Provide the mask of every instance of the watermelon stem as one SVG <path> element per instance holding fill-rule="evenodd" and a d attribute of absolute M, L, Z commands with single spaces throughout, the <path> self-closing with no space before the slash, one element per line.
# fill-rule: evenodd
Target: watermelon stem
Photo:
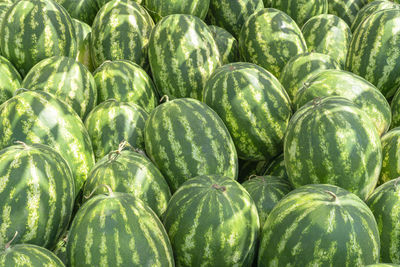
<path fill-rule="evenodd" d="M 159 102 L 161 103 L 165 101 L 165 102 L 169 102 L 169 96 L 167 95 L 163 95 L 165 96 L 162 96 Z"/>
<path fill-rule="evenodd" d="M 324 191 L 333 197 L 334 198 L 332 200 L 336 201 L 337 199 L 336 193 L 335 195 L 333 192 L 326 190 Z"/>
<path fill-rule="evenodd" d="M 226 187 L 224 186 L 220 186 L 216 184 L 213 184 L 212 187 L 223 192 L 227 191 L 226 190 Z"/>
<path fill-rule="evenodd" d="M 18 234 L 18 231 L 16 231 L 13 237 L 9 242 L 5 244 L 5 249 L 7 249 L 12 245 L 10 244 L 14 241 Z"/>
<path fill-rule="evenodd" d="M 27 144 L 21 141 L 16 141 L 13 143 L 21 145 L 26 149 L 30 148 L 29 147 Z"/>
<path fill-rule="evenodd" d="M 124 148 L 125 149 L 127 147 L 131 147 L 131 145 L 125 140 L 123 140 L 119 145 L 118 149 L 110 152 L 108 155 L 108 159 L 110 160 L 114 160 L 120 155 Z M 114 158 L 111 157 L 114 155 Z"/>
<path fill-rule="evenodd" d="M 110 186 L 109 186 L 105 184 L 101 184 L 97 186 L 93 189 L 93 191 L 88 195 L 84 196 L 85 199 L 88 199 L 92 197 L 92 196 L 97 190 L 98 189 L 101 187 L 105 187 L 108 191 L 108 195 L 111 196 L 113 193 L 113 191 Z"/>

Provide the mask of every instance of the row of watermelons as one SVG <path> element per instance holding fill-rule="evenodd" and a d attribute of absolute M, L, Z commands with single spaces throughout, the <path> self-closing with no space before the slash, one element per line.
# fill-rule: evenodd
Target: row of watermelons
<path fill-rule="evenodd" d="M 382 262 L 400 264 L 400 137 L 400 15 L 400 4 L 391 1 L 345 0 L 135 0 L 2 0 L 0 4 L 0 245 L 0 266 L 376 266 L 386 266 Z"/>

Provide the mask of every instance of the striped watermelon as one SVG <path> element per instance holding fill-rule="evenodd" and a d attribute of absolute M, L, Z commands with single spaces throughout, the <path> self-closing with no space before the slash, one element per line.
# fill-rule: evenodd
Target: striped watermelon
<path fill-rule="evenodd" d="M 7 100 L 12 97 L 15 91 L 20 88 L 20 83 L 21 85 L 22 80 L 20 75 L 13 65 L 5 58 L 1 56 L 0 57 L 0 104 L 1 104 Z"/>
<path fill-rule="evenodd" d="M 30 145 L 18 144 L 6 148 L 0 151 L 0 175 L 1 179 L 0 204 L 1 213 L 0 218 L 0 246 L 2 247 L 18 232 L 13 244 L 28 243 L 49 248 L 54 247 L 59 237 L 64 233 L 71 217 L 75 195 L 74 179 L 70 168 L 62 156 L 54 150 L 47 146 L 39 144 Z"/>
<path fill-rule="evenodd" d="M 110 99 L 96 106 L 88 116 L 85 121 L 85 126 L 91 139 L 96 160 L 99 160 L 115 149 L 122 141 L 126 141 L 133 147 L 144 150 L 144 133 L 145 123 L 149 115 L 138 105 L 124 102 L 119 102 L 113 99 Z"/>
<path fill-rule="evenodd" d="M 39 143 L 46 144 L 53 148 L 63 156 L 70 166 L 75 178 L 75 193 L 78 193 L 94 163 L 94 157 L 90 138 L 83 124 L 77 114 L 67 105 L 63 102 L 57 99 L 52 95 L 42 91 L 26 91 L 15 96 L 0 106 L 0 147 L 1 149 L 11 145 L 16 141 L 22 141 L 26 143 Z"/>
<path fill-rule="evenodd" d="M 118 101 L 130 103 L 139 105 L 149 113 L 158 105 L 158 98 L 155 86 L 149 75 L 138 65 L 132 62 L 125 60 L 118 60 L 116 61 L 106 61 L 93 73 L 98 91 L 98 102 L 101 103 L 108 99 L 114 99 Z"/>
<path fill-rule="evenodd" d="M 54 56 L 65 56 L 75 58 L 77 53 L 77 48 L 75 30 L 71 19 L 68 13 L 58 4 L 51 0 L 22 0 L 15 3 L 6 13 L 0 28 L 0 45 L 1 53 L 15 66 L 22 76 L 25 76 L 30 69 L 37 63 L 46 58 Z M 22 21 L 27 23 L 20 23 Z"/>
<path fill-rule="evenodd" d="M 152 33 L 150 38 L 149 51 L 149 60 L 154 80 L 160 94 L 178 98 L 190 97 L 201 100 L 202 96 L 202 92 L 205 82 L 214 71 L 221 63 L 220 55 L 215 41 L 207 25 L 197 17 L 190 15 L 177 14 L 166 17 L 159 22 Z"/>
<path fill-rule="evenodd" d="M 346 23 L 346 22 L 337 16 L 328 14 L 321 14 L 323 15 L 315 16 L 306 22 L 301 29 L 309 50 L 329 55 L 342 65 L 344 67 L 345 63 L 352 35 L 350 28 Z"/>
<path fill-rule="evenodd" d="M 184 183 L 172 197 L 168 205 L 163 221 L 171 242 L 175 258 L 176 266 L 222 266 L 251 266 L 253 259 L 260 226 L 256 205 L 243 187 L 231 178 L 218 175 L 206 175 L 193 178 Z"/>
<path fill-rule="evenodd" d="M 129 1 L 125 1 L 113 0 L 104 5 L 97 14 L 93 22 L 90 46 L 94 67 L 97 68 L 106 60 L 115 60 L 124 59 L 132 61 L 143 67 L 147 67 L 147 50 L 150 34 L 154 26 L 153 20 L 144 8 L 135 2 Z"/>
<path fill-rule="evenodd" d="M 297 24 L 300 28 L 307 21 L 311 18 L 318 15 L 322 14 L 326 14 L 328 11 L 328 0 L 271 0 L 271 7 L 278 9 L 284 12 L 290 16 Z"/>
<path fill-rule="evenodd" d="M 391 128 L 399 127 L 400 125 L 400 90 L 397 90 L 397 91 L 392 100 L 391 101 L 392 120 Z"/>
<path fill-rule="evenodd" d="M 69 266 L 114 266 L 118 267 L 127 266 L 161 266 L 165 267 L 174 266 L 174 261 L 170 242 L 166 232 L 162 224 L 153 211 L 144 203 L 130 194 L 124 193 L 111 193 L 108 195 L 97 195 L 85 203 L 78 211 L 72 223 L 69 234 L 67 246 L 67 259 Z"/>
<path fill-rule="evenodd" d="M 370 117 L 380 135 L 384 134 L 389 129 L 391 121 L 391 112 L 390 107 L 387 101 L 380 91 L 373 85 L 362 78 L 352 73 L 340 70 L 326 70 L 310 78 L 300 90 L 293 102 L 296 110 L 315 98 L 335 95 L 344 97 L 352 101 Z"/>
<path fill-rule="evenodd" d="M 290 182 L 296 188 L 308 184 L 331 184 L 339 186 L 355 194 L 364 200 L 371 194 L 377 183 L 382 163 L 381 144 L 379 134 L 367 114 L 349 100 L 342 97 L 332 96 L 310 102 L 295 113 L 290 122 L 286 133 L 284 145 L 284 159 Z"/>
<path fill-rule="evenodd" d="M 187 14 L 196 16 L 200 18 L 200 19 L 204 19 L 206 16 L 209 8 L 210 0 L 182 0 L 178 1 L 174 0 L 143 0 L 145 6 L 156 22 L 169 15 L 174 14 Z"/>
<path fill-rule="evenodd" d="M 166 179 L 172 192 L 176 191 L 182 183 L 191 178 L 199 175 L 218 174 L 237 179 L 238 169 L 238 163 L 237 154 L 231 137 L 226 127 L 223 122 L 214 111 L 205 104 L 194 99 L 186 98 L 169 101 L 157 107 L 150 115 L 145 127 L 145 143 L 146 153 L 159 169 Z"/>
<path fill-rule="evenodd" d="M 276 9 L 268 8 L 259 11 L 250 16 L 243 26 L 239 38 L 239 47 L 241 55 L 245 61 L 256 64 L 266 69 L 279 79 L 283 68 L 292 57 L 307 51 L 307 47 L 303 36 L 299 28 L 293 20 L 285 13 Z"/>
<path fill-rule="evenodd" d="M 112 190 L 116 192 L 129 193 L 139 198 L 151 208 L 159 217 L 163 214 L 167 207 L 168 202 L 171 196 L 170 190 L 166 181 L 160 172 L 146 156 L 129 150 L 122 151 L 117 150 L 110 153 L 105 157 L 99 160 L 93 168 L 85 184 L 83 192 L 85 196 L 94 195 L 106 192 L 105 188 L 99 187 L 103 184 L 109 185 Z"/>
<path fill-rule="evenodd" d="M 377 224 L 372 213 L 366 204 L 354 194 L 333 185 L 307 185 L 293 191 L 281 200 L 270 213 L 262 231 L 258 261 L 258 266 L 289 266 L 294 263 L 298 266 L 362 266 L 379 262 L 380 242 Z"/>
<path fill-rule="evenodd" d="M 206 83 L 203 94 L 203 101 L 216 112 L 226 125 L 234 142 L 239 158 L 247 160 L 260 161 L 268 161 L 282 152 L 283 138 L 287 128 L 292 112 L 290 100 L 285 90 L 276 78 L 266 70 L 254 64 L 248 63 L 232 63 L 221 67 L 217 69 Z"/>
<path fill-rule="evenodd" d="M 287 180 L 280 177 L 272 176 L 258 176 L 242 183 L 242 185 L 250 195 L 254 201 L 258 211 L 260 223 L 260 227 L 262 228 L 269 214 L 278 202 L 287 194 L 292 191 L 292 187 Z"/>
<path fill-rule="evenodd" d="M 233 1 L 229 0 L 210 0 L 210 5 L 207 17 L 210 23 L 225 29 L 229 32 L 236 38 L 238 38 L 242 27 L 246 20 L 255 12 L 264 8 L 263 0 L 237 0 Z"/>
<path fill-rule="evenodd" d="M 367 18 L 374 13 L 381 10 L 395 8 L 399 9 L 400 5 L 399 4 L 384 0 L 376 0 L 369 3 L 362 8 L 357 14 L 352 24 L 351 25 L 351 29 L 353 33 L 361 23 Z"/>
<path fill-rule="evenodd" d="M 277 176 L 285 179 L 289 181 L 289 180 L 286 169 L 284 159 L 284 155 L 282 152 L 282 154 L 275 158 L 269 165 L 266 170 L 262 175 Z"/>
<path fill-rule="evenodd" d="M 8 1 L 4 2 L 0 1 L 0 26 L 1 24 L 1 23 L 7 11 L 10 7 L 13 4 L 10 2 L 6 2 Z"/>
<path fill-rule="evenodd" d="M 346 63 L 346 69 L 364 78 L 376 86 L 384 95 L 388 99 L 393 96 L 400 85 L 400 54 L 397 47 L 400 46 L 400 28 L 396 26 L 400 24 L 400 9 L 389 9 L 374 13 L 361 23 L 354 33 L 350 46 Z"/>
<path fill-rule="evenodd" d="M 239 61 L 239 53 L 238 42 L 229 32 L 224 29 L 217 26 L 211 25 L 210 24 L 209 28 L 214 38 L 218 48 L 218 50 L 220 54 L 222 62 L 222 65 Z"/>
<path fill-rule="evenodd" d="M 97 5 L 96 0 L 54 0 L 57 2 L 61 5 L 67 10 L 71 17 L 83 22 L 89 25 L 92 25 L 94 19 L 99 9 Z"/>
<path fill-rule="evenodd" d="M 291 99 L 293 100 L 297 94 L 298 91 L 308 79 L 317 73 L 324 70 L 329 69 L 340 69 L 339 63 L 333 58 L 328 55 L 312 52 L 311 53 L 307 52 L 308 53 L 300 54 L 290 59 L 283 69 L 280 77 L 280 81 Z"/>
<path fill-rule="evenodd" d="M 263 161 L 249 161 L 239 160 L 239 164 L 238 183 L 242 183 L 252 178 L 255 176 L 263 175 L 269 165 L 269 162 Z"/>
<path fill-rule="evenodd" d="M 86 66 L 91 72 L 94 71 L 94 68 L 91 56 L 90 49 L 90 45 L 91 27 L 85 23 L 80 21 L 76 19 L 73 19 L 73 23 L 75 27 L 76 34 L 76 38 L 78 49 L 76 60 Z"/>
<path fill-rule="evenodd" d="M 372 0 L 328 0 L 329 3 L 328 8 L 328 13 L 331 14 L 335 15 L 341 18 L 350 26 L 351 26 L 361 8 L 365 5 Z"/>
<path fill-rule="evenodd" d="M 400 178 L 392 180 L 382 185 L 376 189 L 366 202 L 375 216 L 378 226 L 381 241 L 380 258 L 381 262 L 390 262 L 400 264 L 400 234 L 398 230 L 400 227 L 400 188 L 398 184 L 400 182 Z"/>
<path fill-rule="evenodd" d="M 55 255 L 50 251 L 44 248 L 35 245 L 27 244 L 20 244 L 5 249 L 0 252 L 0 266 L 19 267 L 28 267 L 26 266 L 35 267 L 44 267 L 42 266 L 51 267 L 63 267 L 65 266 L 61 260 Z"/>
<path fill-rule="evenodd" d="M 379 183 L 382 184 L 394 179 L 400 176 L 400 149 L 399 151 L 400 143 L 400 127 L 391 130 L 382 136 L 381 140 L 382 146 L 382 156 L 383 160 Z"/>
<path fill-rule="evenodd" d="M 71 58 L 65 57 L 52 57 L 41 61 L 32 68 L 25 77 L 21 85 L 24 88 L 31 90 L 41 90 L 52 94 L 72 107 L 79 116 L 83 120 L 96 105 L 97 101 L 97 93 L 96 84 L 93 76 L 85 66 Z"/>

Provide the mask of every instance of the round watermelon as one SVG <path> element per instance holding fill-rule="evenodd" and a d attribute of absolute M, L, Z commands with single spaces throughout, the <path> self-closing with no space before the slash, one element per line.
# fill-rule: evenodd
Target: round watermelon
<path fill-rule="evenodd" d="M 5 249 L 0 252 L 0 266 L 24 267 L 28 266 L 31 267 L 44 267 L 42 266 L 51 267 L 65 267 L 62 261 L 55 255 L 50 251 L 42 247 L 34 245 L 28 244 L 21 244 L 12 246 Z"/>
<path fill-rule="evenodd" d="M 54 0 L 57 2 L 61 5 L 67 10 L 71 17 L 83 22 L 89 25 L 92 25 L 94 19 L 99 9 L 97 5 L 96 0 Z"/>
<path fill-rule="evenodd" d="M 210 0 L 181 0 L 177 1 L 173 0 L 143 0 L 145 6 L 156 22 L 169 15 L 174 14 L 187 14 L 196 16 L 201 19 L 205 18 L 209 8 Z"/>
<path fill-rule="evenodd" d="M 284 159 L 284 155 L 283 153 L 277 157 L 272 161 L 270 163 L 262 175 L 277 176 L 285 179 L 289 181 L 285 165 Z"/>
<path fill-rule="evenodd" d="M 210 24 L 209 28 L 215 40 L 221 57 L 222 62 L 222 66 L 223 65 L 239 61 L 239 53 L 238 42 L 229 32 L 222 28 L 217 26 L 211 25 Z"/>

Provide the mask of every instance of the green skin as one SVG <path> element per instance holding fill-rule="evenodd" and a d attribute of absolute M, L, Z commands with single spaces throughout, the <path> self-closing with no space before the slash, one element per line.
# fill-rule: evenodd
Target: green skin
<path fill-rule="evenodd" d="M 399 127 L 400 125 L 400 90 L 397 90 L 397 91 L 392 100 L 391 103 L 392 119 L 391 128 Z"/>
<path fill-rule="evenodd" d="M 202 92 L 206 81 L 211 75 L 221 64 L 221 59 L 217 45 L 207 25 L 197 17 L 191 15 L 175 14 L 164 18 L 157 24 L 150 37 L 149 50 L 149 58 L 151 69 L 156 86 L 160 95 L 168 95 L 169 97 L 180 98 L 190 97 L 200 100 L 202 99 Z"/>
<path fill-rule="evenodd" d="M 144 203 L 130 194 L 114 192 L 107 195 L 98 195 L 89 200 L 80 208 L 73 221 L 70 229 L 67 246 L 67 255 L 68 263 L 72 266 L 80 267 L 87 266 L 114 266 L 118 267 L 127 266 L 163 266 L 170 267 L 174 266 L 174 260 L 171 245 L 166 232 L 162 224 L 153 211 Z"/>
<path fill-rule="evenodd" d="M 145 123 L 149 115 L 139 106 L 134 104 L 123 102 L 119 102 L 113 99 L 111 99 L 102 103 L 92 110 L 85 121 L 85 126 L 91 139 L 96 160 L 98 160 L 102 158 L 112 151 L 116 149 L 121 142 L 126 141 L 133 147 L 144 150 L 144 133 Z"/>
<path fill-rule="evenodd" d="M 235 144 L 239 158 L 246 160 L 261 161 L 268 161 L 278 155 L 282 152 L 283 139 L 292 114 L 291 103 L 289 98 L 285 90 L 274 76 L 264 69 L 254 64 L 248 63 L 232 63 L 221 67 L 217 69 L 206 83 L 203 94 L 203 102 L 214 110 L 224 122 Z"/>
<path fill-rule="evenodd" d="M 260 227 L 262 228 L 269 214 L 279 201 L 293 189 L 287 180 L 283 178 L 274 176 L 258 176 L 242 183 L 242 185 L 250 195 L 256 204 L 259 216 L 260 223 Z"/>
<path fill-rule="evenodd" d="M 83 22 L 89 25 L 92 25 L 94 19 L 99 9 L 97 5 L 96 0 L 54 0 L 57 2 L 65 8 L 71 16 L 73 18 Z"/>
<path fill-rule="evenodd" d="M 239 38 L 240 31 L 243 25 L 250 16 L 257 11 L 264 9 L 263 0 L 238 0 L 234 1 L 228 0 L 210 0 L 210 5 L 207 17 L 208 21 L 212 24 L 220 27 L 225 29 L 232 34 L 235 38 Z"/>
<path fill-rule="evenodd" d="M 63 57 L 51 57 L 40 62 L 33 67 L 25 77 L 21 85 L 23 88 L 31 90 L 41 90 L 52 94 L 72 107 L 82 120 L 84 120 L 90 111 L 96 106 L 97 100 L 97 93 L 96 84 L 93 76 L 85 66 L 71 58 Z"/>
<path fill-rule="evenodd" d="M 160 217 L 165 212 L 169 200 L 171 196 L 170 190 L 166 181 L 159 170 L 155 166 L 146 156 L 129 150 L 121 151 L 116 150 L 100 160 L 96 164 L 93 168 L 85 184 L 83 192 L 84 196 L 103 194 L 108 190 L 99 186 L 103 184 L 108 184 L 113 191 L 125 193 L 129 193 L 140 199 L 145 203 Z"/>
<path fill-rule="evenodd" d="M 241 55 L 245 61 L 256 64 L 266 69 L 279 79 L 283 68 L 292 57 L 307 51 L 306 43 L 300 30 L 293 19 L 283 12 L 272 8 L 268 8 L 259 11 L 250 16 L 243 26 L 239 38 L 239 47 Z"/>
<path fill-rule="evenodd" d="M 51 249 L 55 246 L 58 239 L 65 231 L 71 218 L 75 194 L 74 179 L 70 168 L 62 156 L 54 150 L 47 146 L 39 144 L 30 145 L 20 144 L 7 147 L 0 151 L 0 175 L 2 179 L 2 187 L 0 193 L 0 208 L 2 212 L 0 218 L 0 226 L 2 230 L 0 234 L 0 247 L 2 247 L 13 238 L 16 232 L 18 232 L 12 244 L 26 243 L 33 244 Z M 4 266 L 14 266 L 12 265 L 0 265 Z"/>
<path fill-rule="evenodd" d="M 75 27 L 77 37 L 76 39 L 77 41 L 78 51 L 77 55 L 76 60 L 86 66 L 90 72 L 93 72 L 94 70 L 93 64 L 90 53 L 90 43 L 91 27 L 87 24 L 76 19 L 72 19 Z"/>
<path fill-rule="evenodd" d="M 287 173 L 284 161 L 284 154 L 281 154 L 272 161 L 266 170 L 262 175 L 277 176 L 286 179 L 288 182 L 289 180 Z"/>
<path fill-rule="evenodd" d="M 271 7 L 278 9 L 284 12 L 290 16 L 297 24 L 300 28 L 305 23 L 311 18 L 318 15 L 322 14 L 326 14 L 328 10 L 328 0 L 271 0 Z"/>
<path fill-rule="evenodd" d="M 92 146 L 89 135 L 84 125 L 78 115 L 74 112 L 72 108 L 56 98 L 52 95 L 41 91 L 26 91 L 15 96 L 11 99 L 0 106 L 0 132 L 3 133 L 0 137 L 0 149 L 4 148 L 11 145 L 16 141 L 21 141 L 28 144 L 33 143 L 40 143 L 48 145 L 53 148 L 63 156 L 68 163 L 74 175 L 75 183 L 75 193 L 78 193 L 94 163 L 94 156 Z"/>
<path fill-rule="evenodd" d="M 214 111 L 205 104 L 194 99 L 185 98 L 169 101 L 157 107 L 150 115 L 146 123 L 145 130 L 145 143 L 146 153 L 159 169 L 166 179 L 172 192 L 176 191 L 181 184 L 187 180 L 198 175 L 219 174 L 229 177 L 232 179 L 237 179 L 238 171 L 238 164 L 237 153 L 230 135 L 226 127 L 223 122 Z"/>
<path fill-rule="evenodd" d="M 222 65 L 223 65 L 239 61 L 239 53 L 238 42 L 229 32 L 224 29 L 217 26 L 211 25 L 210 24 L 209 28 L 216 42 L 220 55 L 222 59 Z"/>
<path fill-rule="evenodd" d="M 291 99 L 293 100 L 297 94 L 298 91 L 303 85 L 307 80 L 319 72 L 328 69 L 340 69 L 340 66 L 336 60 L 328 55 L 312 52 L 308 52 L 303 54 L 298 55 L 290 59 L 283 69 L 279 80 L 282 84 Z"/>
<path fill-rule="evenodd" d="M 389 129 L 392 115 L 389 103 L 378 89 L 370 83 L 362 78 L 352 73 L 339 70 L 325 70 L 310 78 L 299 91 L 293 102 L 296 110 L 303 106 L 308 102 L 318 97 L 339 96 L 349 99 L 368 115 L 378 131 L 379 135 L 383 135 Z"/>
<path fill-rule="evenodd" d="M 371 194 L 378 181 L 382 163 L 381 143 L 379 134 L 367 115 L 349 100 L 342 97 L 332 96 L 309 102 L 295 113 L 290 122 L 286 135 L 284 145 L 284 159 L 290 182 L 296 188 L 308 184 L 331 184 L 339 186 L 355 194 L 364 200 Z"/>
<path fill-rule="evenodd" d="M 42 0 L 23 0 L 18 2 L 9 9 L 4 18 L 8 23 L 2 23 L 0 29 L 0 46 L 1 54 L 10 60 L 23 77 L 25 76 L 32 67 L 43 59 L 54 56 L 63 56 L 75 58 L 77 53 L 76 35 L 72 21 L 67 11 L 54 1 Z M 20 21 L 29 21 L 34 23 L 20 23 Z"/>
<path fill-rule="evenodd" d="M 163 222 L 168 233 L 174 252 L 176 266 L 196 266 L 200 263 L 204 266 L 218 266 L 222 267 L 235 266 L 251 266 L 255 252 L 259 231 L 259 219 L 256 206 L 247 191 L 239 184 L 228 177 L 216 175 L 206 175 L 193 178 L 183 184 L 170 200 Z"/>
<path fill-rule="evenodd" d="M 328 13 L 331 14 L 335 15 L 341 18 L 350 26 L 351 26 L 361 8 L 365 5 L 372 0 L 345 0 L 347 1 L 339 0 L 328 0 L 329 3 L 328 8 Z"/>
<path fill-rule="evenodd" d="M 41 266 L 52 267 L 65 267 L 62 261 L 55 255 L 50 251 L 44 248 L 35 245 L 25 244 L 21 244 L 19 245 L 11 246 L 0 253 L 0 265 L 3 266 L 24 267 L 27 266 L 37 267 Z"/>
<path fill-rule="evenodd" d="M 125 60 L 119 60 L 115 61 L 106 61 L 93 73 L 98 91 L 98 104 L 108 99 L 114 99 L 118 101 L 137 104 L 143 108 L 149 113 L 158 105 L 158 98 L 155 86 L 149 75 L 138 65 L 132 62 Z"/>
<path fill-rule="evenodd" d="M 351 29 L 353 33 L 361 23 L 367 18 L 374 13 L 381 10 L 395 8 L 400 9 L 400 5 L 396 3 L 394 3 L 390 1 L 380 1 L 376 0 L 371 2 L 366 5 L 358 12 L 356 17 L 351 25 Z"/>
<path fill-rule="evenodd" d="M 382 156 L 383 160 L 382 164 L 382 168 L 380 176 L 379 184 L 383 184 L 400 176 L 400 151 L 397 149 L 400 145 L 400 128 L 394 128 L 382 136 L 381 140 L 382 144 Z"/>
<path fill-rule="evenodd" d="M 0 104 L 4 103 L 7 100 L 11 98 L 16 90 L 20 88 L 20 83 L 21 85 L 22 80 L 20 75 L 13 65 L 5 58 L 1 56 L 0 57 Z"/>
<path fill-rule="evenodd" d="M 342 19 L 334 15 L 328 14 L 321 14 L 323 15 L 316 16 L 307 21 L 302 28 L 302 32 L 307 44 L 308 50 L 329 55 L 338 62 L 341 64 L 339 65 L 344 67 L 352 35 L 350 28 Z"/>
<path fill-rule="evenodd" d="M 388 100 L 392 97 L 400 86 L 400 77 L 398 74 L 400 71 L 400 60 L 396 60 L 399 56 L 398 49 L 400 45 L 400 31 L 397 27 L 400 22 L 400 9 L 389 9 L 373 13 L 370 17 L 363 21 L 353 34 L 346 62 L 346 69 L 364 78 L 376 86 Z"/>
<path fill-rule="evenodd" d="M 269 215 L 262 231 L 258 260 L 258 266 L 287 266 L 295 262 L 297 266 L 340 266 L 347 267 L 362 266 L 375 263 L 379 260 L 380 243 L 378 227 L 373 215 L 366 204 L 354 194 L 333 185 L 317 185 L 313 184 L 301 187 L 289 193 L 278 203 Z"/>
<path fill-rule="evenodd" d="M 149 11 L 153 18 L 156 23 L 162 19 L 162 18 L 172 14 L 187 14 L 196 16 L 203 20 L 206 16 L 207 12 L 209 8 L 210 0 L 178 0 L 180 1 L 172 0 L 165 1 L 163 0 L 143 0 L 145 6 Z"/>
<path fill-rule="evenodd" d="M 400 226 L 400 197 L 399 178 L 386 182 L 386 183 L 378 187 L 369 198 L 366 203 L 369 206 L 375 217 L 378 225 L 381 243 L 381 247 L 380 262 L 391 262 L 396 264 L 400 264 L 400 246 L 399 248 L 400 236 L 398 230 Z"/>
<path fill-rule="evenodd" d="M 153 20 L 144 8 L 138 4 L 131 2 L 126 3 L 125 1 L 114 0 L 107 3 L 100 9 L 95 18 L 92 25 L 92 33 L 90 47 L 95 68 L 99 67 L 105 60 L 118 60 L 125 59 L 136 63 L 144 68 L 148 68 L 147 55 L 147 50 L 150 34 L 154 26 Z"/>

